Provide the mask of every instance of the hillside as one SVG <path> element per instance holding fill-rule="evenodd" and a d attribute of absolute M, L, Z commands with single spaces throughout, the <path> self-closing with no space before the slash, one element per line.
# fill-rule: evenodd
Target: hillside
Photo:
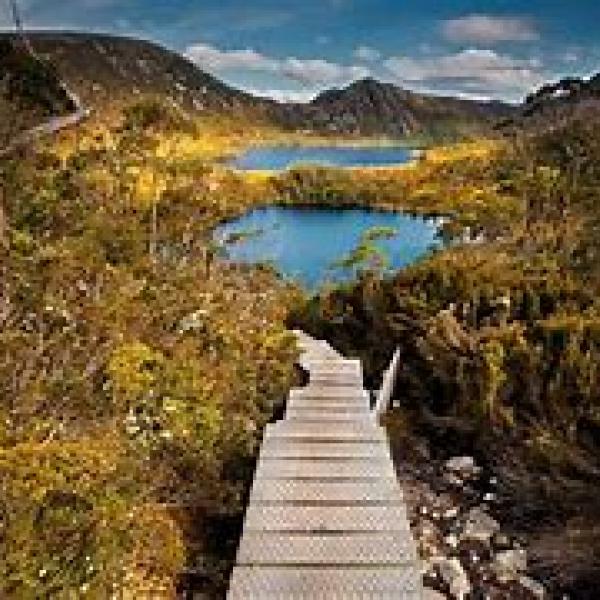
<path fill-rule="evenodd" d="M 566 122 L 589 119 L 596 120 L 600 117 L 600 73 L 587 79 L 571 77 L 553 83 L 548 83 L 526 98 L 525 102 L 513 118 L 509 119 L 505 125 L 513 127 L 518 131 L 523 129 L 535 132 L 556 128 L 561 126 Z"/>
<path fill-rule="evenodd" d="M 282 104 L 256 97 L 228 86 L 198 68 L 184 57 L 153 43 L 113 36 L 81 33 L 36 32 L 30 35 L 35 49 L 52 64 L 70 86 L 79 94 L 86 105 L 98 109 L 121 104 L 146 95 L 157 95 L 198 114 L 226 114 L 232 117 L 250 118 L 257 123 L 264 121 L 285 129 L 314 131 L 321 134 L 333 134 L 399 137 L 418 134 L 431 136 L 477 132 L 487 128 L 498 119 L 508 117 L 513 109 L 499 103 L 481 103 L 458 99 L 425 96 L 370 79 L 355 82 L 345 89 L 325 91 L 309 104 Z M 0 40 L 7 40 L 10 36 L 4 35 Z"/>
<path fill-rule="evenodd" d="M 61 86 L 58 77 L 49 64 L 42 63 L 29 55 L 20 43 L 13 39 L 0 38 L 0 146 L 17 133 L 50 117 L 62 115 L 74 109 L 73 103 Z"/>
<path fill-rule="evenodd" d="M 349 134 L 401 136 L 418 134 L 427 135 L 442 135 L 466 133 L 485 129 L 499 119 L 509 116 L 513 111 L 512 107 L 498 102 L 477 102 L 445 97 L 429 96 L 408 91 L 397 86 L 369 78 L 352 83 L 347 88 L 324 91 L 307 106 L 285 107 L 283 111 L 291 123 L 320 131 Z"/>
<path fill-rule="evenodd" d="M 149 42 L 105 35 L 78 33 L 35 32 L 29 34 L 36 51 L 50 62 L 65 80 L 80 96 L 86 105 L 97 109 L 131 102 L 137 97 L 148 95 L 158 95 L 191 110 L 221 112 L 253 108 L 260 104 L 249 95 L 226 86 L 215 78 L 201 71 L 183 57 L 164 48 Z M 4 35 L 0 40 L 10 39 L 14 36 Z"/>

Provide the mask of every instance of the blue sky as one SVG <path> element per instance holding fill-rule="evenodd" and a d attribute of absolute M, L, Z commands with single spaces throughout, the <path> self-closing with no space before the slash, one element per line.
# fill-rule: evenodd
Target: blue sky
<path fill-rule="evenodd" d="M 600 70 L 600 0 L 501 0 L 478 2 L 471 0 L 306 0 L 301 1 L 253 0 L 20 0 L 27 25 L 37 28 L 81 29 L 133 35 L 155 40 L 190 57 L 195 63 L 235 86 L 281 99 L 308 99 L 322 89 L 344 85 L 355 79 L 370 76 L 424 92 L 516 101 L 543 82 L 570 74 L 587 75 Z M 0 28 L 9 26 L 7 0 L 0 0 Z"/>

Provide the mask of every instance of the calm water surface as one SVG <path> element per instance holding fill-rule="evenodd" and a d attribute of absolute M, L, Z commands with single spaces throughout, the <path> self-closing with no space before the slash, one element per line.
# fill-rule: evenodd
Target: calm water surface
<path fill-rule="evenodd" d="M 330 166 L 347 167 L 392 166 L 406 163 L 412 159 L 412 150 L 404 146 L 339 147 L 331 146 L 270 146 L 251 148 L 228 163 L 236 169 L 249 171 L 256 170 L 284 170 L 298 164 L 314 164 Z"/>
<path fill-rule="evenodd" d="M 440 243 L 436 236 L 440 224 L 438 220 L 418 218 L 399 213 L 378 212 L 361 209 L 346 209 L 340 210 L 324 208 L 267 207 L 257 209 L 236 220 L 222 225 L 215 232 L 216 239 L 222 242 L 242 237 L 243 241 L 227 245 L 229 258 L 234 262 L 253 263 L 271 262 L 286 278 L 294 278 L 312 291 L 327 281 L 345 281 L 355 276 L 354 272 L 334 267 L 334 263 L 347 256 L 358 244 L 363 234 L 374 227 L 394 228 L 395 235 L 392 239 L 378 240 L 375 244 L 386 252 L 391 269 L 398 269 L 414 262 Z"/>

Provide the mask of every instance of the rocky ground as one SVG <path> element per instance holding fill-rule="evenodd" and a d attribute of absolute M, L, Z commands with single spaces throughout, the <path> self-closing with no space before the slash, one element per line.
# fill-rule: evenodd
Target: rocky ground
<path fill-rule="evenodd" d="M 552 597 L 541 582 L 533 578 L 528 570 L 528 552 L 525 539 L 509 535 L 500 524 L 501 516 L 496 505 L 496 487 L 498 482 L 494 475 L 483 471 L 471 456 L 455 456 L 443 461 L 430 458 L 426 445 L 413 441 L 409 452 L 399 446 L 392 448 L 399 476 L 404 490 L 411 524 L 422 560 L 424 581 L 427 588 L 425 598 L 431 600 L 448 598 L 458 600 L 534 600 Z"/>

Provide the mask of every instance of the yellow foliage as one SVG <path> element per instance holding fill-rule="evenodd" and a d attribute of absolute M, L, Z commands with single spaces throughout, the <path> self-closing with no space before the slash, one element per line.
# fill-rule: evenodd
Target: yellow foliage
<path fill-rule="evenodd" d="M 108 372 L 113 383 L 115 394 L 129 400 L 136 398 L 147 392 L 157 382 L 157 373 L 164 363 L 164 359 L 161 353 L 153 350 L 145 344 L 136 341 L 118 346 L 113 352 L 108 364 Z"/>

